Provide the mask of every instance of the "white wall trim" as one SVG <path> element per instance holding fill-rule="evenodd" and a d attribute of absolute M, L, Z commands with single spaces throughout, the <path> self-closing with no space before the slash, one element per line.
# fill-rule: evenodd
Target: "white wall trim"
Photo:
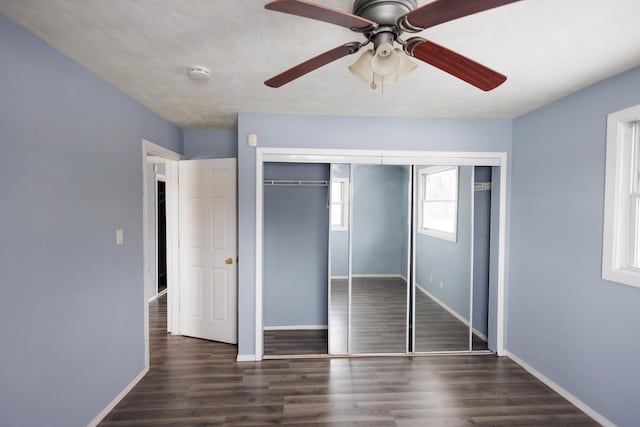
<path fill-rule="evenodd" d="M 264 326 L 262 330 L 266 331 L 293 330 L 327 330 L 329 325 L 280 325 L 278 326 Z"/>
<path fill-rule="evenodd" d="M 260 361 L 262 358 L 262 356 L 258 357 L 257 355 L 253 354 L 238 354 L 237 357 L 236 362 L 251 362 Z"/>
<path fill-rule="evenodd" d="M 616 425 L 612 422 L 579 399 L 574 395 L 553 381 L 525 362 L 519 357 L 507 350 L 505 355 L 508 357 L 550 388 L 581 410 L 597 422 L 606 427 L 616 427 Z"/>
<path fill-rule="evenodd" d="M 427 296 L 446 310 L 464 324 L 468 327 L 470 326 L 470 322 L 460 314 L 452 308 L 429 292 L 424 288 L 417 283 L 416 284 L 416 288 L 418 289 Z M 489 340 L 486 335 L 475 328 L 473 328 L 473 333 L 485 341 Z"/>
<path fill-rule="evenodd" d="M 497 303 L 496 324 L 496 353 L 500 356 L 504 355 L 505 306 L 506 232 L 508 162 L 506 152 L 487 152 L 403 151 L 370 150 L 318 149 L 287 147 L 256 147 L 256 173 L 255 194 L 256 198 L 255 225 L 255 305 L 254 346 L 257 360 L 261 360 L 263 353 L 263 300 L 263 279 L 262 275 L 263 261 L 263 162 L 316 163 L 347 163 L 423 165 L 447 165 L 500 166 L 500 196 L 498 242 L 498 280 L 496 296 Z"/>
<path fill-rule="evenodd" d="M 255 242 L 255 317 L 255 324 L 254 328 L 255 338 L 254 344 L 255 360 L 261 360 L 263 355 L 263 299 L 262 295 L 263 291 L 263 167 L 262 148 L 256 148 L 256 198 L 255 227 L 256 231 Z M 238 355 L 238 361 L 240 361 L 240 355 Z"/>
<path fill-rule="evenodd" d="M 505 356 L 504 336 L 505 322 L 505 297 L 506 275 L 506 235 L 507 231 L 506 227 L 507 217 L 507 178 L 508 174 L 507 153 L 501 153 L 499 201 L 499 220 L 498 243 L 498 271 L 497 298 L 496 329 L 496 352 L 498 356 Z"/>
<path fill-rule="evenodd" d="M 137 384 L 149 371 L 149 367 L 148 365 L 121 391 L 93 420 L 88 423 L 87 427 L 94 427 L 98 425 L 113 409 Z"/>
<path fill-rule="evenodd" d="M 400 278 L 406 280 L 401 274 L 352 274 L 353 279 L 354 278 Z"/>

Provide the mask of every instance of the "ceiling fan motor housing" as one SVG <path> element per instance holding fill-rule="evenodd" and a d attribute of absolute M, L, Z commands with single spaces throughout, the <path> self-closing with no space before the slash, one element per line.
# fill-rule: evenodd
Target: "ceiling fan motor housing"
<path fill-rule="evenodd" d="M 417 7 L 417 0 L 356 0 L 353 9 L 353 14 L 372 21 L 376 22 L 382 26 L 396 26 L 399 17 L 413 10 Z"/>
<path fill-rule="evenodd" d="M 414 10 L 417 6 L 416 0 L 356 0 L 353 9 L 354 14 L 361 17 L 378 23 L 379 27 L 372 31 L 364 34 L 374 45 L 374 50 L 384 43 L 388 43 L 393 44 L 403 31 L 398 25 L 398 19 L 402 16 Z"/>

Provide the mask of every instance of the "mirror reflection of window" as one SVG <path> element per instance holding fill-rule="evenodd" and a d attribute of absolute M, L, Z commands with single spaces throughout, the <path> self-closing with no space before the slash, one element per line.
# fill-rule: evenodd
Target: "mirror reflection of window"
<path fill-rule="evenodd" d="M 331 184 L 330 206 L 331 220 L 331 228 L 335 231 L 346 230 L 348 222 L 348 178 L 333 178 Z"/>
<path fill-rule="evenodd" d="M 419 180 L 420 190 L 420 232 L 451 241 L 456 242 L 458 199 L 458 167 L 433 167 L 420 170 Z"/>

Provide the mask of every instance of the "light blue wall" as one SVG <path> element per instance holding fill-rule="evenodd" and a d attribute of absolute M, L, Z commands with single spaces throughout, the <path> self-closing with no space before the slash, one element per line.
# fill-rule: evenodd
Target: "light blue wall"
<path fill-rule="evenodd" d="M 471 187 L 473 167 L 469 166 L 461 166 L 459 170 L 458 185 L 458 210 L 457 241 L 453 242 L 420 233 L 416 237 L 416 279 L 418 284 L 464 318 L 469 319 L 471 264 L 471 198 L 472 192 Z M 442 280 L 443 287 L 439 288 Z"/>
<path fill-rule="evenodd" d="M 406 247 L 408 227 L 406 214 L 408 177 L 405 166 L 361 165 L 353 165 L 352 246 L 352 271 L 354 275 L 401 275 L 406 277 Z"/>
<path fill-rule="evenodd" d="M 237 131 L 185 129 L 184 132 L 184 154 L 187 159 L 233 158 L 237 157 L 237 153 L 238 135 Z"/>
<path fill-rule="evenodd" d="M 256 192 L 255 173 L 255 149 L 246 145 L 247 135 L 251 133 L 258 133 L 258 147 L 316 147 L 350 149 L 393 150 L 486 151 L 511 152 L 512 124 L 509 120 L 450 119 L 348 117 L 239 113 L 238 151 L 239 173 L 239 254 L 241 261 L 239 268 L 239 354 L 253 354 L 255 350 L 255 199 Z"/>
<path fill-rule="evenodd" d="M 328 299 L 328 243 L 329 223 L 327 201 L 328 187 L 272 186 L 264 186 L 264 285 L 263 300 L 264 326 L 272 326 L 327 325 Z M 329 180 L 329 165 L 299 164 L 264 164 L 264 179 Z"/>
<path fill-rule="evenodd" d="M 601 274 L 605 164 L 606 120 L 609 113 L 640 103 L 640 67 L 592 86 L 519 118 L 514 122 L 511 235 L 511 263 L 508 302 L 508 349 L 529 364 L 619 426 L 639 426 L 640 415 L 640 289 L 603 280 Z"/>
<path fill-rule="evenodd" d="M 0 134 L 3 152 L 0 158 L 0 213 L 0 284 L 2 291 L 0 302 L 0 424 L 7 426 L 85 426 L 144 368 L 142 192 L 143 177 L 141 140 L 145 138 L 179 152 L 182 148 L 182 132 L 4 17 L 0 15 Z M 116 228 L 124 228 L 124 246 L 115 246 Z"/>

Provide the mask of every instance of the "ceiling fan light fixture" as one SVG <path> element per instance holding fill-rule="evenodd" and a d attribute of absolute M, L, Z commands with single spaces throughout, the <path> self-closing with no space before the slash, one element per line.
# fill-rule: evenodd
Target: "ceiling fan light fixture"
<path fill-rule="evenodd" d="M 410 60 L 408 56 L 401 49 L 395 48 L 393 54 L 387 53 L 387 57 L 391 55 L 395 56 L 398 63 L 394 71 L 389 74 L 384 74 L 377 72 L 373 65 L 376 57 L 373 50 L 367 50 L 361 54 L 357 61 L 348 67 L 349 71 L 358 79 L 374 88 L 380 86 L 384 81 L 384 84 L 391 84 L 397 82 L 405 77 L 417 68 L 417 64 Z M 388 64 L 383 64 L 385 68 Z"/>
<path fill-rule="evenodd" d="M 394 83 L 399 81 L 405 77 L 417 68 L 417 64 L 409 59 L 408 55 L 407 55 L 400 49 L 396 48 L 395 50 L 397 55 L 399 59 L 399 64 L 395 72 L 384 79 L 388 83 Z"/>
<path fill-rule="evenodd" d="M 377 48 L 371 63 L 371 67 L 376 74 L 383 76 L 388 76 L 396 72 L 401 62 L 400 57 L 397 52 L 393 47 L 391 43 L 386 42 L 380 44 Z"/>
<path fill-rule="evenodd" d="M 353 64 L 348 67 L 349 71 L 357 78 L 365 83 L 369 84 L 372 77 L 372 62 L 374 55 L 372 50 L 366 50 Z"/>

